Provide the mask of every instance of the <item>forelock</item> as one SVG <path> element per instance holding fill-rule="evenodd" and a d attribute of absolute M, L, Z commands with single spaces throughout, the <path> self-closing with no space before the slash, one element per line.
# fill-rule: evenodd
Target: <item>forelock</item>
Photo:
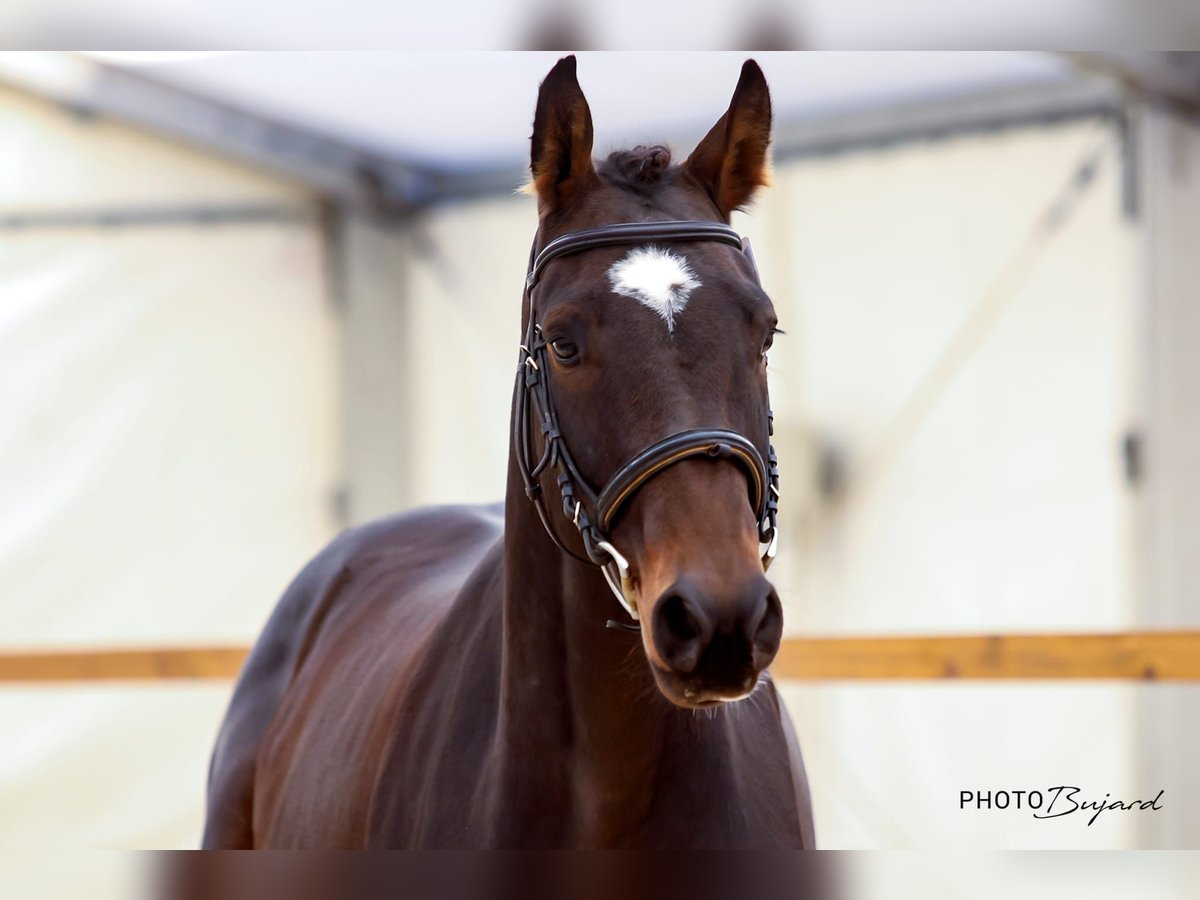
<path fill-rule="evenodd" d="M 653 189 L 663 180 L 664 173 L 669 169 L 671 161 L 671 152 L 666 146 L 660 145 L 643 146 L 632 149 L 612 152 L 601 166 L 598 173 L 610 181 L 642 191 Z"/>

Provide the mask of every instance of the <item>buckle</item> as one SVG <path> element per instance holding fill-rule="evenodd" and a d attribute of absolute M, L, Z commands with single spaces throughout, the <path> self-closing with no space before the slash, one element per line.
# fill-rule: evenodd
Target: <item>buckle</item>
<path fill-rule="evenodd" d="M 618 600 L 635 622 L 639 620 L 635 591 L 632 580 L 628 562 L 622 554 L 610 543 L 604 540 L 598 540 L 595 545 L 610 556 L 611 563 L 603 566 L 602 571 L 609 586 Z"/>

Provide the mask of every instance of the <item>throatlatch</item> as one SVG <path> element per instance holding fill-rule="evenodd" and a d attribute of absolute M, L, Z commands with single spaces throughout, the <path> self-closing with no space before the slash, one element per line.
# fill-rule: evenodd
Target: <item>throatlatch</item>
<path fill-rule="evenodd" d="M 627 460 L 597 493 L 579 471 L 559 427 L 557 411 L 550 392 L 548 346 L 537 320 L 533 291 L 547 265 L 556 258 L 604 246 L 638 244 L 653 241 L 716 241 L 740 248 L 759 276 L 749 245 L 733 228 L 718 222 L 678 221 L 616 224 L 568 233 L 550 242 L 540 253 L 531 255 L 526 281 L 529 316 L 524 342 L 520 348 L 515 395 L 513 446 L 527 497 L 533 502 L 542 524 L 555 544 L 572 557 L 600 567 L 613 593 L 635 621 L 639 616 L 628 562 L 606 537 L 619 511 L 645 483 L 670 466 L 693 456 L 732 460 L 742 468 L 748 480 L 750 503 L 756 514 L 764 571 L 771 565 L 778 547 L 778 462 L 773 445 L 769 445 L 766 462 L 752 440 L 729 429 L 690 429 L 664 437 Z M 562 500 L 562 512 L 580 533 L 585 556 L 566 546 L 551 524 L 540 479 L 549 470 L 553 470 Z M 541 455 L 535 458 L 532 427 L 536 424 L 542 445 Z M 773 435 L 773 417 L 767 408 L 768 433 Z"/>

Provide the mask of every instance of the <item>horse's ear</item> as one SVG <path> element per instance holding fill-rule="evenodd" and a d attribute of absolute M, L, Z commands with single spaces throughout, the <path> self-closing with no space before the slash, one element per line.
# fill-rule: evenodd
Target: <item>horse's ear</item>
<path fill-rule="evenodd" d="M 541 84 L 537 103 L 532 138 L 531 168 L 533 189 L 538 199 L 540 215 L 544 215 L 568 203 L 597 178 L 592 160 L 593 126 L 589 107 L 576 77 L 576 60 L 573 55 L 560 59 Z"/>
<path fill-rule="evenodd" d="M 769 90 L 764 75 L 755 61 L 747 60 L 744 64 L 728 110 L 702 140 L 684 164 L 684 168 L 709 194 L 726 221 L 733 210 L 740 208 L 750 201 L 758 187 L 769 183 L 768 149 L 771 136 L 772 113 Z"/>

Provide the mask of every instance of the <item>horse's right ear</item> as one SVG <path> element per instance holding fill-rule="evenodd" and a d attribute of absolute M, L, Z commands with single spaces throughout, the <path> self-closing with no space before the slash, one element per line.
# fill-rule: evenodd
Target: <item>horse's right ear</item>
<path fill-rule="evenodd" d="M 532 138 L 531 168 L 533 189 L 538 199 L 539 215 L 543 216 L 568 203 L 597 178 L 592 161 L 593 130 L 590 110 L 576 76 L 576 60 L 573 55 L 560 59 L 541 84 L 537 103 Z"/>

